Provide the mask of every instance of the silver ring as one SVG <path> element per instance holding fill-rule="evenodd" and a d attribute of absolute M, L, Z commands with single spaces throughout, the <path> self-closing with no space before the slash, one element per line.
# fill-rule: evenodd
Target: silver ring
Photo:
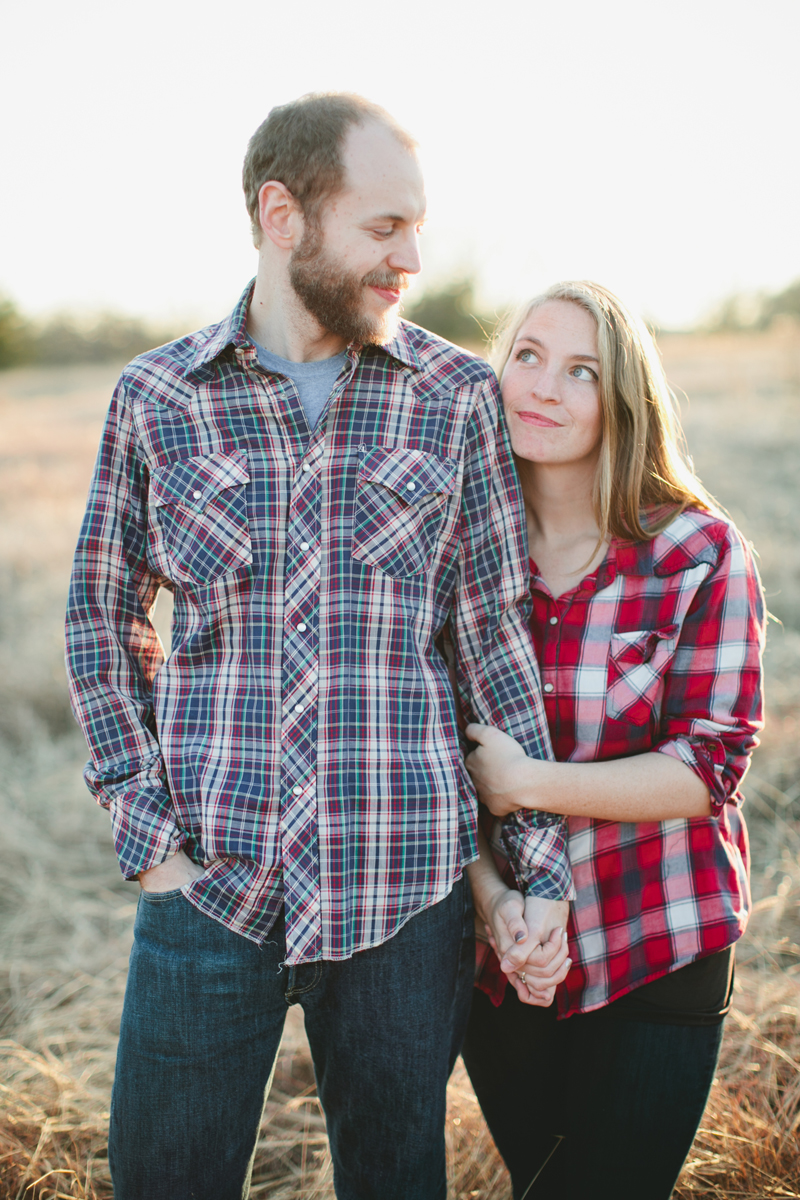
<path fill-rule="evenodd" d="M 520 973 L 520 978 L 522 983 L 527 986 L 526 975 L 525 971 Z"/>

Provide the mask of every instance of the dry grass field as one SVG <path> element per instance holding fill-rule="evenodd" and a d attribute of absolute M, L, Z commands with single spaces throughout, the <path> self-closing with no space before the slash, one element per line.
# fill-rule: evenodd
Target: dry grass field
<path fill-rule="evenodd" d="M 62 665 L 61 622 L 70 560 L 102 418 L 117 372 L 101 366 L 0 373 L 0 984 L 0 1200 L 111 1197 L 104 1143 L 115 1042 L 136 898 L 135 886 L 121 881 L 112 852 L 106 815 L 91 802 L 79 777 L 85 749 L 68 713 Z M 796 484 L 800 462 L 800 330 L 790 327 L 762 335 L 662 338 L 670 381 L 689 398 L 682 401 L 689 445 L 701 476 L 756 545 L 772 613 L 767 659 L 769 724 L 746 787 L 753 846 L 754 919 L 739 955 L 735 1001 L 712 1099 L 676 1194 L 683 1199 L 800 1197 L 800 749 L 800 514 Z M 293 1009 L 258 1150 L 252 1194 L 278 1200 L 333 1197 L 330 1164 L 298 1008 Z M 463 1072 L 457 1071 L 451 1085 L 448 1137 L 452 1200 L 510 1200 L 510 1189 Z"/>

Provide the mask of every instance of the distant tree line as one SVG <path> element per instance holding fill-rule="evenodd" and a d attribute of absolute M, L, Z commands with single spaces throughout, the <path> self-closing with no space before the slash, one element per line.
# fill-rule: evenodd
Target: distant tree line
<path fill-rule="evenodd" d="M 472 275 L 464 275 L 436 287 L 425 290 L 420 297 L 406 306 L 403 315 L 408 320 L 423 327 L 456 344 L 474 350 L 483 348 L 490 339 L 497 321 L 497 317 L 481 311 L 475 299 L 476 281 Z"/>
<path fill-rule="evenodd" d="M 185 331 L 155 326 L 141 319 L 106 313 L 89 319 L 62 312 L 40 322 L 23 315 L 11 300 L 0 297 L 0 369 L 29 365 L 43 366 L 126 361 L 177 336 Z M 481 312 L 475 301 L 475 280 L 468 275 L 427 290 L 405 308 L 404 317 L 455 343 L 474 350 L 483 347 L 496 319 Z"/>
<path fill-rule="evenodd" d="M 0 369 L 30 365 L 43 366 L 126 361 L 179 335 L 175 330 L 154 325 L 137 318 L 107 312 L 91 318 L 60 313 L 40 322 L 24 316 L 9 298 L 0 298 Z"/>
<path fill-rule="evenodd" d="M 153 325 L 141 319 L 106 313 L 90 319 L 62 313 L 38 322 L 24 316 L 10 299 L 0 297 L 0 369 L 26 365 L 64 365 L 128 360 L 179 335 L 182 331 Z M 497 321 L 496 316 L 482 311 L 475 298 L 476 284 L 473 275 L 465 274 L 425 291 L 406 306 L 404 317 L 456 344 L 475 350 L 482 350 L 490 340 Z M 799 280 L 775 294 L 733 295 L 723 302 L 704 325 L 706 331 L 764 330 L 778 318 L 787 316 L 800 321 L 800 284 Z"/>
<path fill-rule="evenodd" d="M 789 318 L 800 321 L 800 278 L 778 293 L 737 293 L 726 298 L 711 315 L 703 328 L 712 332 L 730 332 L 750 330 L 766 330 L 779 318 Z"/>

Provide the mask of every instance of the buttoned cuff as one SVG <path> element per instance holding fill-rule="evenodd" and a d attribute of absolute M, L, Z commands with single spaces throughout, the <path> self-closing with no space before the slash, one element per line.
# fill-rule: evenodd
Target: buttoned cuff
<path fill-rule="evenodd" d="M 128 880 L 136 879 L 140 873 L 160 864 L 176 854 L 186 843 L 186 834 L 176 826 L 170 797 L 166 793 L 166 798 L 143 793 L 134 800 L 129 797 L 116 797 L 109 805 L 115 847 L 123 876 Z"/>
<path fill-rule="evenodd" d="M 567 829 L 564 818 L 556 814 L 527 810 L 521 810 L 507 817 L 503 823 L 501 837 L 504 849 L 513 867 L 518 886 L 523 895 L 555 900 L 574 900 L 575 894 L 568 854 Z"/>

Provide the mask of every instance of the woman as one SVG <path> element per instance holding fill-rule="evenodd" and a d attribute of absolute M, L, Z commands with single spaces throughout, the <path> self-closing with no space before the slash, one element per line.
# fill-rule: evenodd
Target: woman
<path fill-rule="evenodd" d="M 512 1175 L 515 1198 L 658 1200 L 669 1197 L 702 1116 L 713 1076 L 732 985 L 733 945 L 743 932 L 748 914 L 747 843 L 738 790 L 762 723 L 760 658 L 765 624 L 761 590 L 748 548 L 696 478 L 678 450 L 678 432 L 659 355 L 647 331 L 609 291 L 591 283 L 559 284 L 521 310 L 501 341 L 499 363 L 504 404 L 524 494 L 531 559 L 534 640 L 539 660 L 556 763 L 531 760 L 513 739 L 487 726 L 471 725 L 466 732 L 479 745 L 467 762 L 482 801 L 498 819 L 525 807 L 567 815 L 576 893 L 569 926 L 569 962 L 557 938 L 522 964 L 508 948 L 514 898 L 500 882 L 487 850 L 471 875 L 478 909 L 493 933 L 513 988 L 493 956 L 481 975 L 463 1056 L 487 1121 Z"/>

